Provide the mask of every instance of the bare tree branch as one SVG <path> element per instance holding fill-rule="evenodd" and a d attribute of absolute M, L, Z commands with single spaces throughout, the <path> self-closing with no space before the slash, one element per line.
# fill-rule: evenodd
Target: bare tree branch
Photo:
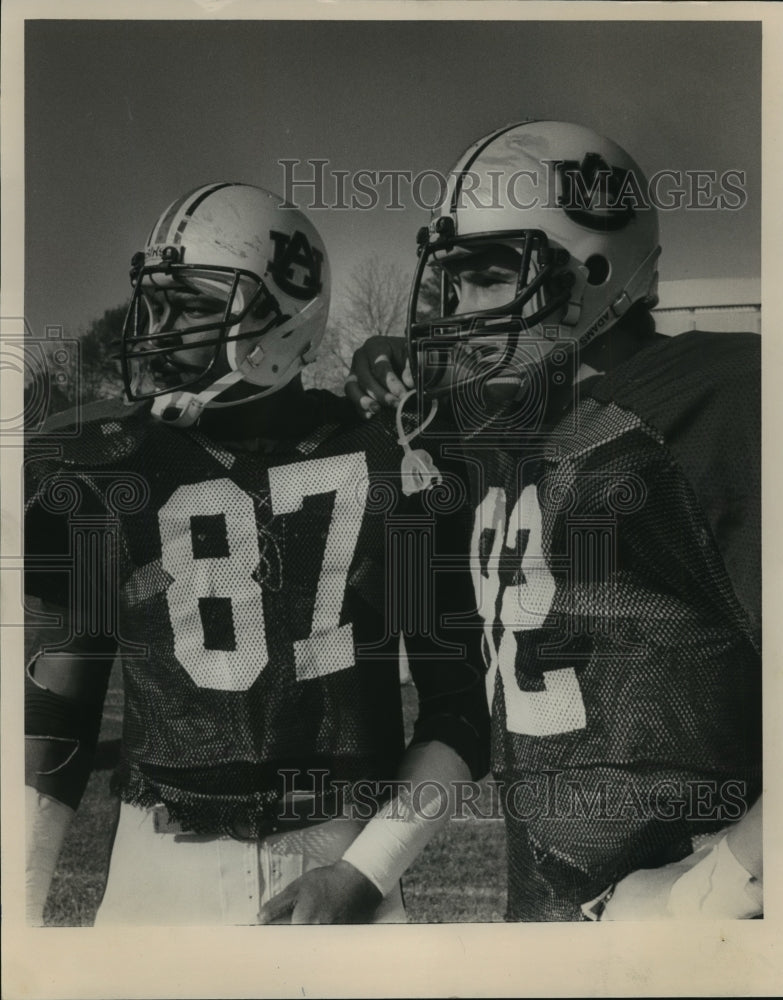
<path fill-rule="evenodd" d="M 405 309 L 410 281 L 397 265 L 389 265 L 374 255 L 363 260 L 353 272 L 347 291 L 347 303 L 344 323 L 345 329 L 362 340 L 372 335 L 391 336 L 404 334 Z"/>
<path fill-rule="evenodd" d="M 376 255 L 363 260 L 354 270 L 348 283 L 343 309 L 330 323 L 320 347 L 317 361 L 305 373 L 305 384 L 328 389 L 342 395 L 344 382 L 349 370 L 354 351 L 371 335 L 402 336 L 405 331 L 405 313 L 410 282 L 408 277 L 397 265 L 389 265 Z"/>

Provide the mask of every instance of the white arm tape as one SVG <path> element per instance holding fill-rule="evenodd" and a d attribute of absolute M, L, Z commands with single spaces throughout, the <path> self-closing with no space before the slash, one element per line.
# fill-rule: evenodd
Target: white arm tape
<path fill-rule="evenodd" d="M 669 912 L 672 917 L 684 919 L 749 919 L 763 913 L 762 885 L 737 861 L 724 835 L 717 844 L 708 850 L 703 858 L 680 877 L 673 885 L 667 906 Z"/>
<path fill-rule="evenodd" d="M 25 786 L 26 828 L 27 841 L 26 860 L 26 907 L 27 923 L 32 926 L 43 926 L 43 911 L 56 864 L 67 830 L 75 812 L 63 803 L 42 794 L 30 786 Z"/>
<path fill-rule="evenodd" d="M 386 804 L 383 808 L 369 823 L 343 854 L 343 859 L 351 864 L 370 880 L 384 896 L 391 892 L 403 874 L 434 835 L 447 823 L 449 818 L 448 797 L 446 789 L 434 781 L 413 785 L 413 793 L 406 787 Z"/>

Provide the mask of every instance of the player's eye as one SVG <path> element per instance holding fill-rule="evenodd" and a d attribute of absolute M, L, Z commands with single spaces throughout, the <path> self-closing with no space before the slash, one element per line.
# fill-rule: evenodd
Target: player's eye
<path fill-rule="evenodd" d="M 189 306 L 180 310 L 180 314 L 188 319 L 198 320 L 217 315 L 222 315 L 222 309 L 210 308 L 206 306 Z"/>
<path fill-rule="evenodd" d="M 176 315 L 194 324 L 222 317 L 225 311 L 225 303 L 218 299 L 199 296 L 190 296 L 176 299 L 173 304 Z"/>
<path fill-rule="evenodd" d="M 507 269 L 497 268 L 492 268 L 485 270 L 467 271 L 462 273 L 462 281 L 469 284 L 482 288 L 488 288 L 516 283 L 516 275 Z"/>

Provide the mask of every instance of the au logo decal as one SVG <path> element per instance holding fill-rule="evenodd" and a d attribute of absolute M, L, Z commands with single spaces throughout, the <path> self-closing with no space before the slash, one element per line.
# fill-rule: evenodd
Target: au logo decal
<path fill-rule="evenodd" d="M 640 206 L 639 197 L 643 201 L 643 194 L 639 189 L 637 180 L 631 171 L 609 166 L 599 154 L 588 152 L 581 161 L 562 161 L 556 164 L 561 183 L 562 192 L 559 203 L 570 219 L 578 224 L 594 231 L 614 231 L 624 228 L 635 215 L 634 206 Z"/>
<path fill-rule="evenodd" d="M 285 294 L 298 299 L 309 300 L 320 292 L 322 286 L 321 273 L 323 261 L 322 251 L 312 247 L 306 235 L 297 229 L 291 236 L 283 232 L 270 231 L 270 237 L 274 243 L 274 255 L 268 266 L 274 282 Z"/>

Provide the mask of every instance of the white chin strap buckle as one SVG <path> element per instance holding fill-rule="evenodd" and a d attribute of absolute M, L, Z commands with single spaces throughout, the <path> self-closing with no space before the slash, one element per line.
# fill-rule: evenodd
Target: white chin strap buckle
<path fill-rule="evenodd" d="M 173 426 L 188 427 L 196 423 L 200 417 L 204 407 L 204 403 L 197 395 L 190 393 L 179 393 L 157 397 L 154 401 L 151 412 L 152 416 Z"/>
<path fill-rule="evenodd" d="M 158 397 L 154 401 L 151 413 L 155 417 L 173 426 L 190 427 L 198 421 L 206 407 L 221 405 L 214 402 L 216 397 L 242 379 L 242 371 L 233 370 L 220 378 L 210 386 L 197 393 L 180 390 Z M 244 400 L 239 400 L 225 405 L 237 405 Z M 174 416 L 168 416 L 169 409 L 174 411 Z"/>

